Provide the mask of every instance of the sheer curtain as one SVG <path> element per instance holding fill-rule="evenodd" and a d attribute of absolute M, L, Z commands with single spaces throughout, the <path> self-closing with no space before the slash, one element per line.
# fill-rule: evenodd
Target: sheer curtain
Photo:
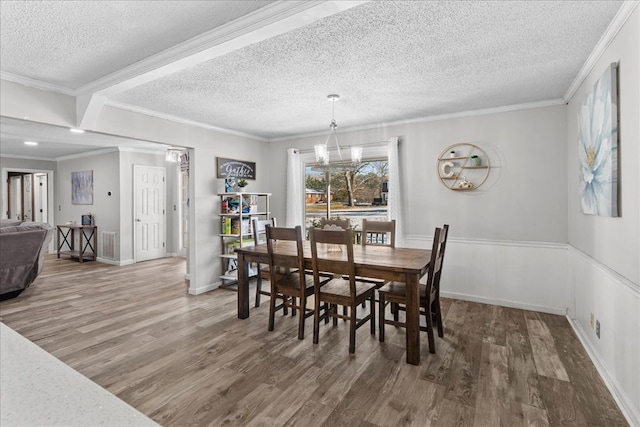
<path fill-rule="evenodd" d="M 299 225 L 304 227 L 304 217 L 303 204 L 304 200 L 303 183 L 303 170 L 299 150 L 294 148 L 287 149 L 287 179 L 286 202 L 286 215 L 285 222 L 287 227 L 291 228 Z"/>
<path fill-rule="evenodd" d="M 398 137 L 394 137 L 389 139 L 388 146 L 389 178 L 388 185 L 388 209 L 389 219 L 396 219 L 396 246 L 404 246 L 403 216 L 403 212 L 401 200 L 400 170 L 399 168 Z"/>

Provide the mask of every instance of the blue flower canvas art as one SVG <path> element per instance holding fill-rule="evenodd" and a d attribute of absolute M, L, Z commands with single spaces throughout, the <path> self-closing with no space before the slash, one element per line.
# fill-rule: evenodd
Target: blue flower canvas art
<path fill-rule="evenodd" d="M 579 187 L 581 210 L 584 214 L 614 217 L 618 217 L 618 122 L 617 99 L 617 63 L 612 63 L 607 69 L 594 86 L 581 106 L 578 113 L 579 165 Z"/>

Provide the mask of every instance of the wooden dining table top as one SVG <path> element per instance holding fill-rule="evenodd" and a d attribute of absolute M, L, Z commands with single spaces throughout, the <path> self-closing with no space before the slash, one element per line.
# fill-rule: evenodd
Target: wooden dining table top
<path fill-rule="evenodd" d="M 397 274 L 425 274 L 429 265 L 431 250 L 411 248 L 366 245 L 353 245 L 354 263 L 356 267 L 356 274 L 361 275 L 361 270 L 373 270 L 368 276 L 377 278 L 386 279 L 390 276 L 397 276 Z M 262 245 L 236 248 L 235 253 L 244 255 L 246 261 L 253 262 L 268 263 L 267 245 Z M 342 261 L 346 260 L 346 253 L 332 249 L 330 245 L 318 244 L 318 257 L 324 260 L 331 261 L 331 260 Z M 280 255 L 286 255 L 297 256 L 295 242 L 283 241 L 274 243 L 274 251 Z M 311 249 L 309 241 L 303 242 L 305 265 L 311 263 Z"/>

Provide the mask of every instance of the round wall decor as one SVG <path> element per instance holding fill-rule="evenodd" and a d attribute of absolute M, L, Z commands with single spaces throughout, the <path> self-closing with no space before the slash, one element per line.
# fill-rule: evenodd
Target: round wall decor
<path fill-rule="evenodd" d="M 445 148 L 438 157 L 437 164 L 437 168 L 438 176 L 442 184 L 449 189 L 455 191 L 469 191 L 479 188 L 486 180 L 489 174 L 490 166 L 489 158 L 484 150 L 474 144 L 468 143 L 458 143 Z"/>

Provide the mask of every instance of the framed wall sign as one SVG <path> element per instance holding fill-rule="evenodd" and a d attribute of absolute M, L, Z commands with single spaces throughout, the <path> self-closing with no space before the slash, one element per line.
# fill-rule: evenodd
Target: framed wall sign
<path fill-rule="evenodd" d="M 256 163 L 246 161 L 217 157 L 217 178 L 242 178 L 256 180 Z"/>

